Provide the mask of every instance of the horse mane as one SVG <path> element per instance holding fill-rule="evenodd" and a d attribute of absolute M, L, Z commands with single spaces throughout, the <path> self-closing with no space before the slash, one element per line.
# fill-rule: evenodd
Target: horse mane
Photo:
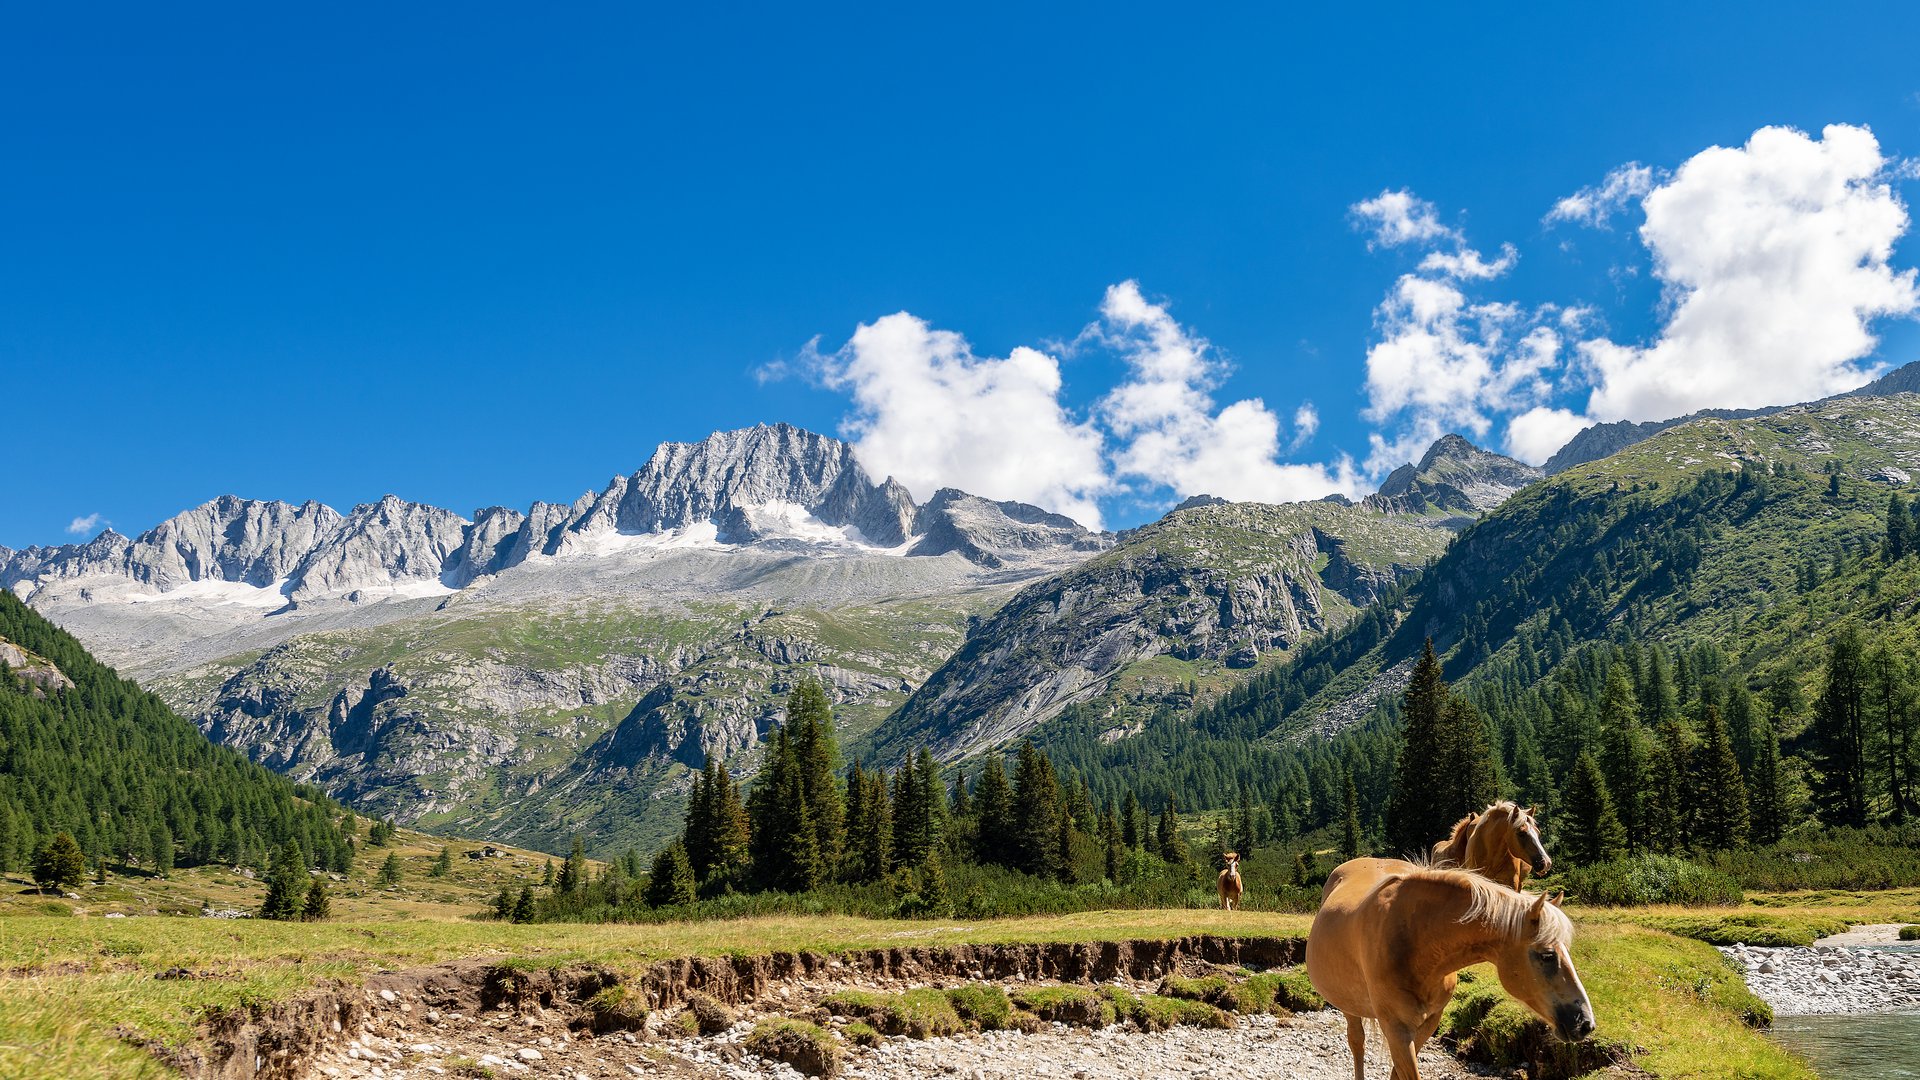
<path fill-rule="evenodd" d="M 1525 923 L 1533 905 L 1533 898 L 1471 872 L 1451 867 L 1423 866 L 1416 864 L 1416 869 L 1401 876 L 1409 880 L 1424 880 L 1463 886 L 1469 890 L 1469 905 L 1458 921 L 1462 923 L 1479 923 L 1506 937 L 1520 937 L 1525 931 Z M 1542 906 L 1542 919 L 1533 939 L 1534 944 L 1547 947 L 1570 945 L 1573 932 L 1572 923 L 1556 905 L 1548 903 Z"/>
<path fill-rule="evenodd" d="M 1433 846 L 1432 852 L 1433 860 L 1438 863 L 1459 865 L 1464 864 L 1471 835 L 1480 818 L 1480 813 L 1470 813 L 1454 824 L 1448 838 Z"/>

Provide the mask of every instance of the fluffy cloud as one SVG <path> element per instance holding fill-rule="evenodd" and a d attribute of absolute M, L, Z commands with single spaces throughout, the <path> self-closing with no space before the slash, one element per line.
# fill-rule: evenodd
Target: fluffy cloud
<path fill-rule="evenodd" d="M 112 524 L 97 512 L 81 517 L 74 517 L 65 530 L 70 534 L 78 536 L 91 535 L 98 527 Z"/>
<path fill-rule="evenodd" d="M 1178 323 L 1163 305 L 1149 301 L 1134 281 L 1108 288 L 1097 319 L 1067 348 L 1108 350 L 1126 363 L 1127 375 L 1080 418 L 1063 403 L 1060 363 L 1033 347 L 1014 348 L 1006 358 L 978 357 L 963 337 L 902 312 L 860 326 L 845 347 L 827 355 L 810 346 L 802 365 L 825 385 L 849 393 L 855 409 L 843 427 L 869 473 L 896 478 L 920 499 L 947 485 L 992 498 L 1024 501 L 1066 514 L 1094 528 L 1101 525 L 1100 499 L 1124 493 L 1151 499 L 1169 489 L 1177 496 L 1207 493 L 1231 499 L 1279 502 L 1361 491 L 1360 478 L 1344 457 L 1332 465 L 1281 463 L 1283 421 L 1258 398 L 1218 406 L 1212 395 L 1229 370 L 1210 343 Z M 1288 450 L 1299 449 L 1318 429 L 1319 416 L 1310 403 L 1296 408 Z M 761 377 L 778 378 L 790 373 L 784 365 L 768 365 Z"/>
<path fill-rule="evenodd" d="M 1434 205 L 1405 189 L 1397 191 L 1383 191 L 1377 196 L 1354 204 L 1350 209 L 1356 224 L 1370 232 L 1369 247 L 1429 243 L 1436 240 L 1459 238 L 1456 231 L 1440 222 Z"/>
<path fill-rule="evenodd" d="M 1513 267 L 1518 259 L 1518 252 L 1511 243 L 1502 244 L 1502 255 L 1490 263 L 1478 251 L 1463 247 L 1455 253 L 1432 252 L 1425 256 L 1419 265 L 1419 270 L 1458 279 L 1487 280 L 1501 276 Z"/>
<path fill-rule="evenodd" d="M 1110 490 L 1099 430 L 1073 418 L 1059 401 L 1061 374 L 1057 360 L 1032 348 L 1016 348 L 1005 358 L 977 357 L 960 334 L 933 329 L 924 321 L 902 311 L 860 326 L 846 346 L 830 356 L 813 355 L 813 365 L 828 385 L 849 392 L 856 408 L 846 427 L 864 467 L 875 476 L 892 476 L 922 500 L 941 487 L 954 486 L 984 497 L 1025 501 L 1068 515 L 1094 528 L 1102 522 L 1096 499 Z"/>
<path fill-rule="evenodd" d="M 1604 228 L 1612 215 L 1622 210 L 1629 201 L 1646 196 L 1653 188 L 1655 181 L 1654 170 L 1636 162 L 1617 167 L 1609 173 L 1600 185 L 1585 188 L 1558 201 L 1544 218 L 1544 223 L 1568 222 Z"/>
<path fill-rule="evenodd" d="M 1706 407 L 1754 407 L 1815 399 L 1859 386 L 1872 374 L 1862 362 L 1877 345 L 1872 319 L 1913 313 L 1920 304 L 1913 270 L 1896 270 L 1888 264 L 1894 242 L 1907 230 L 1908 213 L 1887 182 L 1889 163 L 1870 130 L 1833 124 L 1816 140 L 1794 129 L 1771 127 L 1758 130 L 1743 147 L 1702 150 L 1642 200 L 1646 221 L 1640 231 L 1671 312 L 1654 342 L 1635 346 L 1596 338 L 1579 349 L 1594 387 L 1585 412 L 1597 420 L 1668 418 Z"/>
<path fill-rule="evenodd" d="M 1509 420 L 1505 435 L 1505 450 L 1510 456 L 1533 465 L 1542 464 L 1577 434 L 1592 423 L 1589 419 L 1568 409 L 1537 406 Z"/>
<path fill-rule="evenodd" d="M 1134 281 L 1109 287 L 1101 307 L 1102 321 L 1081 335 L 1100 341 L 1126 359 L 1130 376 L 1103 399 L 1098 413 L 1116 439 L 1115 474 L 1185 494 L 1207 493 L 1234 500 L 1281 502 L 1320 497 L 1333 492 L 1354 493 L 1360 487 L 1352 466 L 1344 460 L 1332 465 L 1281 463 L 1281 420 L 1259 398 L 1237 401 L 1217 411 L 1211 393 L 1227 370 L 1210 343 L 1179 325 L 1164 306 L 1147 301 Z M 1312 436 L 1319 416 L 1306 404 L 1296 411 L 1294 448 Z"/>

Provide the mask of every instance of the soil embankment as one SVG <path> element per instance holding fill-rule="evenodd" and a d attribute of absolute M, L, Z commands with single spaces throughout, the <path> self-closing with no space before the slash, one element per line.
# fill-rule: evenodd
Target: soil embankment
<path fill-rule="evenodd" d="M 1279 1075 L 1338 1078 L 1352 1076 L 1341 1020 L 1334 1014 L 1219 1016 L 1220 1027 L 1177 1025 L 1154 1031 L 1126 1022 L 1083 1025 L 1029 1021 L 1024 1029 L 876 1039 L 877 1045 L 857 1048 L 845 1039 L 858 1025 L 820 1007 L 829 994 L 986 984 L 1013 991 L 1042 986 L 1107 986 L 1137 994 L 1151 993 L 1167 978 L 1290 967 L 1303 956 L 1300 939 L 1198 936 L 1162 941 L 909 947 L 829 954 L 805 952 L 663 961 L 631 976 L 592 966 L 549 969 L 471 960 L 370 978 L 361 986 L 331 986 L 296 1002 L 229 1014 L 211 1022 L 198 1046 L 174 1059 L 191 1076 L 213 1078 L 415 1078 L 460 1076 L 795 1078 L 793 1067 L 750 1052 L 756 1023 L 788 1018 L 818 1021 L 844 1051 L 837 1073 L 878 1080 L 936 1075 L 1134 1080 L 1156 1077 Z M 1467 1076 L 1461 1065 L 1435 1047 L 1422 1061 L 1429 1077 Z M 1376 1037 L 1374 1069 L 1387 1069 Z"/>

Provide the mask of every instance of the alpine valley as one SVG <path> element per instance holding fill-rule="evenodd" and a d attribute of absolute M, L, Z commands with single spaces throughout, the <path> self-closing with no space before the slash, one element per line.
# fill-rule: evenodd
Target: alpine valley
<path fill-rule="evenodd" d="M 641 469 L 571 503 L 459 513 L 389 497 L 350 510 L 221 496 L 131 538 L 107 530 L 86 544 L 0 552 L 0 583 L 78 637 L 99 657 L 157 692 L 211 738 L 289 776 L 400 823 L 557 849 L 576 831 L 606 850 L 655 843 L 678 826 L 690 777 L 711 754 L 748 776 L 793 684 L 812 676 L 827 685 L 851 755 L 891 758 L 926 743 L 947 759 L 1005 743 L 1075 704 L 1096 703 L 1124 727 L 1155 707 L 1234 684 L 1344 621 L 1441 552 L 1456 530 L 1540 473 L 1450 436 L 1364 501 L 1265 506 L 1197 498 L 1141 530 L 1103 535 L 1036 508 L 942 489 L 920 504 L 899 484 L 868 477 L 848 444 L 781 424 L 661 445 Z"/>
<path fill-rule="evenodd" d="M 0 552 L 0 584 L 78 637 L 94 654 L 157 693 L 214 740 L 330 795 L 405 824 L 554 850 L 579 833 L 600 851 L 656 846 L 679 826 L 692 776 L 710 756 L 748 778 L 793 686 L 815 677 L 827 687 L 848 758 L 893 765 L 923 746 L 952 763 L 1033 735 L 1091 778 L 1213 749 L 1254 769 L 1253 751 L 1310 732 L 1334 736 L 1391 703 L 1423 638 L 1433 636 L 1455 677 L 1501 672 L 1502 659 L 1551 641 L 1555 658 L 1620 633 L 1711 638 L 1765 663 L 1799 662 L 1828 606 L 1781 603 L 1782 581 L 1831 578 L 1920 466 L 1920 403 L 1911 366 L 1858 393 L 1807 406 L 1588 429 L 1541 471 L 1447 435 L 1366 498 L 1264 506 L 1197 496 L 1137 530 L 1102 534 L 1035 507 L 941 489 L 921 504 L 901 484 L 868 476 L 849 444 L 782 424 L 661 445 L 640 469 L 574 501 L 460 514 L 391 497 L 347 511 L 223 496 L 129 538 L 108 530 L 86 544 Z M 1763 467 L 1761 494 L 1699 486 L 1702 474 Z"/>

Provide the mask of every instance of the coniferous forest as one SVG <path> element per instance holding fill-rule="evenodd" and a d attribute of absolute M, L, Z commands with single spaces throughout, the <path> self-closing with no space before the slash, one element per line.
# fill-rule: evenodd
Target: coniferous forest
<path fill-rule="evenodd" d="M 164 874 L 176 867 L 217 861 L 266 869 L 277 851 L 294 844 L 316 866 L 343 870 L 352 857 L 352 845 L 340 826 L 344 809 L 311 788 L 300 786 L 207 739 L 159 699 L 92 658 L 82 646 L 8 592 L 0 591 L 0 637 L 53 663 L 74 685 L 49 694 L 0 670 L 0 870 L 31 869 L 63 834 L 91 867 L 107 866 Z"/>

